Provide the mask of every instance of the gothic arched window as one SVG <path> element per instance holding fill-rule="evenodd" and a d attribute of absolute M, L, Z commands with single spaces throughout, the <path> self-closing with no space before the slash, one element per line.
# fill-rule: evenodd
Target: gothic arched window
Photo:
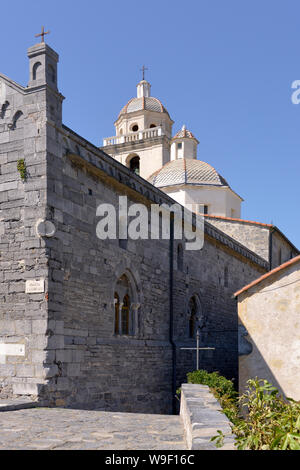
<path fill-rule="evenodd" d="M 114 289 L 114 334 L 119 335 L 132 335 L 136 334 L 137 322 L 137 312 L 139 305 L 136 300 L 137 296 L 135 283 L 130 273 L 126 273 L 119 278 Z"/>

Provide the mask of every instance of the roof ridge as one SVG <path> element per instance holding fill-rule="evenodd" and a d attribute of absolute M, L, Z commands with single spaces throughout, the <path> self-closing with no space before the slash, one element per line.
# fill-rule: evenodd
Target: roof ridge
<path fill-rule="evenodd" d="M 274 224 L 268 224 L 260 222 L 253 221 L 239 218 L 234 218 L 225 216 L 221 216 L 208 214 L 203 214 L 207 217 L 229 220 L 241 222 L 252 223 L 250 224 L 260 225 L 272 228 L 272 227 L 276 227 L 275 226 Z"/>
<path fill-rule="evenodd" d="M 235 298 L 236 297 L 241 294 L 241 293 L 246 291 L 250 288 L 258 284 L 262 281 L 270 277 L 274 274 L 281 271 L 287 267 L 299 261 L 300 261 L 300 255 L 299 255 L 294 258 L 291 259 L 277 267 L 248 284 L 238 291 L 233 294 Z"/>

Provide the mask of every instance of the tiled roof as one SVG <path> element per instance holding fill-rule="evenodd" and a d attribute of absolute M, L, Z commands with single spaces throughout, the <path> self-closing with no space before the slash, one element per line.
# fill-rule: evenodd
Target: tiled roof
<path fill-rule="evenodd" d="M 181 130 L 177 132 L 173 138 L 174 139 L 189 138 L 197 140 L 193 134 L 192 133 L 192 132 L 185 128 L 187 127 L 184 125 Z"/>
<path fill-rule="evenodd" d="M 219 216 L 208 214 L 204 214 L 205 217 L 218 219 L 222 219 L 232 221 L 234 221 L 246 223 L 263 226 L 270 228 L 276 227 L 274 226 L 275 225 L 258 222 L 247 220 L 242 219 L 234 218 L 223 216 Z"/>
<path fill-rule="evenodd" d="M 252 287 L 258 284 L 262 281 L 270 277 L 276 273 L 281 271 L 290 266 L 300 261 L 300 255 L 284 263 L 265 274 L 252 282 L 241 289 L 235 293 L 234 294 L 235 297 L 246 291 Z"/>
<path fill-rule="evenodd" d="M 209 164 L 195 159 L 179 159 L 166 163 L 162 168 L 151 175 L 148 179 L 150 183 L 159 188 L 173 185 L 186 184 L 195 184 L 199 185 L 201 184 L 219 186 L 229 186 L 225 179 Z"/>
<path fill-rule="evenodd" d="M 159 99 L 152 97 L 142 97 L 138 98 L 133 98 L 124 106 L 119 114 L 119 118 L 122 114 L 124 114 L 130 113 L 142 110 L 147 110 L 162 113 L 168 113 L 165 107 L 164 107 Z"/>

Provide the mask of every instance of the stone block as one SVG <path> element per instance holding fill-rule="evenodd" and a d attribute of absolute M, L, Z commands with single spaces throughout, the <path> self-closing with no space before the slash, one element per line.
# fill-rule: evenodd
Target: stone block
<path fill-rule="evenodd" d="M 50 336 L 48 339 L 47 349 L 63 349 L 64 347 L 64 336 L 62 335 L 52 335 L 54 336 Z"/>
<path fill-rule="evenodd" d="M 72 363 L 71 364 L 67 364 L 67 376 L 72 377 L 76 377 L 80 376 L 80 364 L 76 364 Z"/>
<path fill-rule="evenodd" d="M 16 395 L 38 395 L 38 393 L 39 387 L 37 383 L 14 383 L 13 386 L 13 393 Z"/>
<path fill-rule="evenodd" d="M 32 377 L 35 375 L 34 371 L 34 367 L 31 365 L 21 364 L 17 364 L 16 367 L 16 376 L 19 377 Z"/>

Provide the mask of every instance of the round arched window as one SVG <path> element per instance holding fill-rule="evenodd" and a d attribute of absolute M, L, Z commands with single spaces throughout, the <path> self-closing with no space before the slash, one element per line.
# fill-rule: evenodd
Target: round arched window
<path fill-rule="evenodd" d="M 137 124 L 134 124 L 131 129 L 133 132 L 139 131 L 138 130 L 139 128 Z"/>
<path fill-rule="evenodd" d="M 130 160 L 130 162 L 129 167 L 131 171 L 137 174 L 138 176 L 140 173 L 140 157 L 136 156 Z"/>
<path fill-rule="evenodd" d="M 156 124 L 152 124 L 151 123 L 150 128 L 154 128 L 157 127 Z"/>

